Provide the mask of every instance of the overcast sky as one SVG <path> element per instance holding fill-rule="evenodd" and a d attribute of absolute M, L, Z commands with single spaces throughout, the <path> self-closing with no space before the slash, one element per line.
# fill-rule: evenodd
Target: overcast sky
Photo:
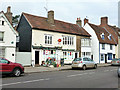
<path fill-rule="evenodd" d="M 79 17 L 83 20 L 87 15 L 87 19 L 88 17 L 90 23 L 99 24 L 100 24 L 100 17 L 108 16 L 109 20 L 109 24 L 113 25 L 117 25 L 118 27 L 118 1 L 120 0 L 0 0 L 0 11 L 2 11 L 6 12 L 6 10 L 7 6 L 11 6 L 11 8 L 13 15 L 21 15 L 22 11 L 23 12 L 27 13 L 44 17 L 48 16 L 47 15 L 46 9 L 44 7 L 48 8 L 48 12 L 50 10 L 54 10 L 55 15 L 55 19 L 65 21 L 65 22 L 76 23 L 77 16 L 78 17 Z"/>

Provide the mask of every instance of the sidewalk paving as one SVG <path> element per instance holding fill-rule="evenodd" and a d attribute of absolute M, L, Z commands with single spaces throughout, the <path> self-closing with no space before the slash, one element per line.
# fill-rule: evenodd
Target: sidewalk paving
<path fill-rule="evenodd" d="M 71 69 L 71 65 L 63 65 L 65 66 L 57 67 L 45 67 L 41 66 L 37 67 L 24 67 L 25 69 L 25 71 L 23 72 L 28 73 L 34 73 L 47 72 L 55 71 L 66 70 L 70 70 Z M 98 64 L 98 67 L 103 67 L 110 66 L 112 64 Z"/>

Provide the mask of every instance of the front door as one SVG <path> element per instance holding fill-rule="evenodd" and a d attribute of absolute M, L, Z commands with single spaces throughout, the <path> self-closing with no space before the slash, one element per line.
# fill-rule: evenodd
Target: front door
<path fill-rule="evenodd" d="M 105 54 L 105 63 L 107 63 L 107 54 Z"/>
<path fill-rule="evenodd" d="M 35 64 L 39 64 L 39 51 L 35 51 Z"/>
<path fill-rule="evenodd" d="M 75 53 L 75 57 L 76 59 L 78 54 L 76 53 Z"/>

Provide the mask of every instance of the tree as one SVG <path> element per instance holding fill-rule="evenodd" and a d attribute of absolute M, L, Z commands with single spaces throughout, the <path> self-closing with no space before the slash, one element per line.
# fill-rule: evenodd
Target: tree
<path fill-rule="evenodd" d="M 16 15 L 12 17 L 12 21 L 13 27 L 16 27 L 17 26 L 19 21 L 20 15 Z"/>

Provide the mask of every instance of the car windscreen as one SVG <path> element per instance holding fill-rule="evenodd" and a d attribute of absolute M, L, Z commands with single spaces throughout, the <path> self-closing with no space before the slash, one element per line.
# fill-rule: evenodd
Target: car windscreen
<path fill-rule="evenodd" d="M 83 59 L 79 58 L 76 58 L 72 61 L 81 61 Z"/>

